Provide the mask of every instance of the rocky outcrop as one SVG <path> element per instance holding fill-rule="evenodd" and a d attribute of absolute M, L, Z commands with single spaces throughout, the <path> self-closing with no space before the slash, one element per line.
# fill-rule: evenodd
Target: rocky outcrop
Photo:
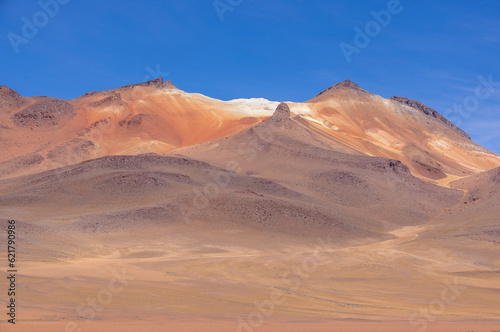
<path fill-rule="evenodd" d="M 336 84 L 323 91 L 314 97 L 317 98 L 326 94 L 330 92 L 333 92 L 337 90 L 352 90 L 365 93 L 369 93 L 369 92 L 361 88 L 360 86 L 348 79 L 344 81 Z"/>
<path fill-rule="evenodd" d="M 112 106 L 117 104 L 125 104 L 125 103 L 121 97 L 120 93 L 115 92 L 114 90 L 109 96 L 104 98 L 104 99 L 91 103 L 88 104 L 88 106 L 96 108 Z"/>
<path fill-rule="evenodd" d="M 26 99 L 20 95 L 15 91 L 11 89 L 6 86 L 0 85 L 0 112 L 4 112 L 2 111 L 7 110 L 17 109 L 27 103 Z"/>
<path fill-rule="evenodd" d="M 23 127 L 54 126 L 58 125 L 59 121 L 65 118 L 71 118 L 76 115 L 76 109 L 70 104 L 62 100 L 53 98 L 43 97 L 44 98 L 14 114 L 11 119 L 17 127 Z"/>
<path fill-rule="evenodd" d="M 420 102 L 403 97 L 399 96 L 394 96 L 389 99 L 403 104 L 418 110 L 428 116 L 431 116 L 435 118 L 446 125 L 451 128 L 462 136 L 468 139 L 471 139 L 469 135 L 466 132 L 459 128 L 443 116 L 441 114 Z"/>
<path fill-rule="evenodd" d="M 285 103 L 280 103 L 274 113 L 272 117 L 274 119 L 283 119 L 290 118 L 291 116 L 291 114 L 289 106 Z"/>
<path fill-rule="evenodd" d="M 170 80 L 164 81 L 161 77 L 153 80 L 144 82 L 139 84 L 134 84 L 128 85 L 121 87 L 121 89 L 125 88 L 129 88 L 131 89 L 138 86 L 149 87 L 162 88 L 177 89 L 172 83 Z"/>

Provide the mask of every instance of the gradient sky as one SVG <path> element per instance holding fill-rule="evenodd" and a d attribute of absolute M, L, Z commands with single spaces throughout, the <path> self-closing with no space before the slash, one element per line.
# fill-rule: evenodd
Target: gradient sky
<path fill-rule="evenodd" d="M 226 7 L 222 14 L 215 9 L 213 0 L 172 1 L 162 0 L 133 1 L 129 0 L 86 1 L 64 0 L 53 17 L 44 14 L 38 1 L 0 0 L 0 84 L 9 86 L 25 96 L 42 95 L 71 99 L 88 92 L 113 88 L 162 76 L 184 91 L 202 93 L 211 97 L 226 100 L 240 98 L 261 97 L 276 101 L 305 101 L 331 85 L 348 78 L 367 90 L 387 98 L 395 94 L 418 100 L 439 111 L 469 133 L 476 142 L 500 154 L 500 85 L 481 90 L 481 100 L 474 96 L 481 77 L 500 83 L 500 1 L 446 1 L 402 0 L 396 7 L 393 0 L 376 1 L 288 0 L 220 0 Z M 339 44 L 355 46 L 355 28 L 362 30 L 375 18 L 370 13 L 388 9 L 388 5 L 393 11 L 389 24 L 377 25 L 369 24 L 371 35 L 369 42 L 361 40 L 349 64 Z M 22 27 L 35 21 L 40 25 L 36 33 Z M 454 105 L 464 105 L 461 112 L 454 111 Z"/>

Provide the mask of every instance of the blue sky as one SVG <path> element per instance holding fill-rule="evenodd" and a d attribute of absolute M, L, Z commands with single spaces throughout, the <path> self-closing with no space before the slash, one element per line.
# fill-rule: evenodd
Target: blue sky
<path fill-rule="evenodd" d="M 449 1 L 399 0 L 363 0 L 359 1 L 295 0 L 219 0 L 217 12 L 213 0 L 176 1 L 158 0 L 133 1 L 127 0 L 90 1 L 60 0 L 57 12 L 52 0 L 32 1 L 0 0 L 0 84 L 7 85 L 25 96 L 42 95 L 71 99 L 87 92 L 113 88 L 159 76 L 169 79 L 182 90 L 201 93 L 224 100 L 238 98 L 261 97 L 278 101 L 305 101 L 331 85 L 348 78 L 370 91 L 385 97 L 400 95 L 421 101 L 445 115 L 469 133 L 476 142 L 500 154 L 500 85 L 481 90 L 481 100 L 474 95 L 482 79 L 500 83 L 500 1 Z M 348 63 L 340 44 L 357 47 Z M 368 25 L 370 35 L 355 42 L 356 26 L 365 34 Z M 383 9 L 388 15 L 377 26 L 372 11 L 379 14 Z M 37 31 L 28 28 L 35 23 L 34 27 Z"/>

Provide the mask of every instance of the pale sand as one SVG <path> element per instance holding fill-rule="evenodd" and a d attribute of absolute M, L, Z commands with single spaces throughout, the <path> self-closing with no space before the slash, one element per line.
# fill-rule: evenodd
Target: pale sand
<path fill-rule="evenodd" d="M 171 322 L 157 323 L 146 321 L 123 321 L 119 322 L 99 322 L 83 323 L 77 326 L 84 332 L 136 332 L 140 331 L 155 332 L 163 332 L 167 331 L 178 332 L 197 332 L 201 331 L 214 332 L 238 332 L 238 327 L 234 322 L 214 321 L 184 322 Z M 330 322 L 300 322 L 296 323 L 270 322 L 254 329 L 255 332 L 349 332 L 409 332 L 418 331 L 418 327 L 412 327 L 406 322 L 356 322 L 332 321 Z M 500 331 L 500 323 L 486 322 L 473 322 L 438 322 L 429 324 L 425 331 L 430 332 L 464 332 L 468 331 L 481 332 Z M 13 327 L 0 324 L 1 331 L 10 332 L 52 332 L 65 331 L 66 323 L 43 322 L 43 323 L 22 322 Z"/>

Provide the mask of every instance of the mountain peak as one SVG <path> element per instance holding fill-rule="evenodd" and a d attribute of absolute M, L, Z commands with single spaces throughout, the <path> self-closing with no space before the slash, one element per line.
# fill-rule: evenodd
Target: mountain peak
<path fill-rule="evenodd" d="M 149 81 L 144 82 L 138 85 L 147 86 L 153 85 L 155 86 L 159 86 L 163 85 L 163 78 L 160 77 Z"/>
<path fill-rule="evenodd" d="M 350 88 L 358 90 L 360 89 L 362 90 L 359 85 L 353 82 L 349 79 L 347 79 L 343 81 L 334 85 L 336 87 L 341 87 Z"/>
<path fill-rule="evenodd" d="M 178 88 L 174 86 L 170 80 L 165 81 L 160 77 L 155 79 L 138 84 L 132 84 L 121 87 L 124 88 L 133 88 L 138 86 L 149 87 L 153 87 L 160 88 L 164 87 L 172 89 L 176 89 Z"/>
<path fill-rule="evenodd" d="M 331 93 L 337 91 L 343 91 L 352 90 L 361 92 L 365 93 L 369 93 L 369 92 L 363 89 L 357 84 L 353 82 L 349 79 L 347 79 L 343 81 L 338 83 L 331 86 L 314 97 L 313 99 L 315 99 L 321 96 L 327 96 Z"/>
<path fill-rule="evenodd" d="M 20 96 L 16 91 L 4 85 L 0 85 L 0 96 L 12 97 L 16 97 Z"/>
<path fill-rule="evenodd" d="M 0 112 L 4 111 L 3 110 L 3 109 L 20 107 L 20 106 L 26 102 L 24 97 L 20 95 L 14 90 L 6 86 L 2 85 L 0 85 Z"/>
<path fill-rule="evenodd" d="M 284 104 L 283 102 L 279 104 L 274 113 L 272 117 L 272 118 L 277 119 L 281 119 L 290 118 L 291 114 L 291 112 L 289 107 L 285 102 Z"/>

